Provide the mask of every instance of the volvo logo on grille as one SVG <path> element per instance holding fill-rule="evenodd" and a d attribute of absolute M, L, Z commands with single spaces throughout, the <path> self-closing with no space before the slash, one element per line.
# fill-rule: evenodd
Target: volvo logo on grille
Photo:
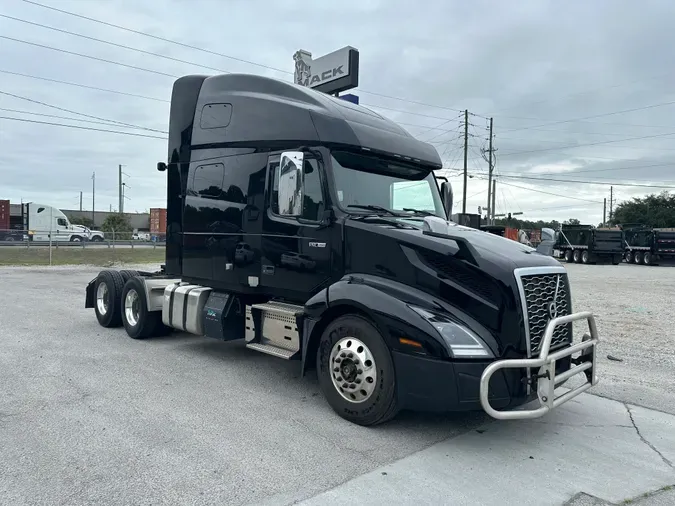
<path fill-rule="evenodd" d="M 553 319 L 557 317 L 557 306 L 555 301 L 551 301 L 548 305 L 548 312 L 551 319 Z"/>

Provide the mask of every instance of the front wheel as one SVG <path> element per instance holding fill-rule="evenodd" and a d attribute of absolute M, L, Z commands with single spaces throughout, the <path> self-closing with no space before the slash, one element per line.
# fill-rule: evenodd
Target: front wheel
<path fill-rule="evenodd" d="M 363 426 L 380 424 L 394 417 L 398 411 L 396 392 L 395 372 L 390 352 L 379 331 L 363 317 L 355 315 L 345 315 L 331 322 L 322 334 L 317 353 L 317 371 L 321 390 L 334 411 L 344 419 Z"/>

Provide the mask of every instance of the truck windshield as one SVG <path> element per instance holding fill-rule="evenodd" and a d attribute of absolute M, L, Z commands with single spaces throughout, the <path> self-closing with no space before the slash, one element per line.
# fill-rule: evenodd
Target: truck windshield
<path fill-rule="evenodd" d="M 339 206 L 344 210 L 350 212 L 369 212 L 366 210 L 348 206 L 368 206 L 381 207 L 403 213 L 407 210 L 423 211 L 445 219 L 445 213 L 434 174 L 427 169 L 390 162 L 377 157 L 360 155 L 347 152 L 333 151 L 331 155 L 332 169 Z"/>

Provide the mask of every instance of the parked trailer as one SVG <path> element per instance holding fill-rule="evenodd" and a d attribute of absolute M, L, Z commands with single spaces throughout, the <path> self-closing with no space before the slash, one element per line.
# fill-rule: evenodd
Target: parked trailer
<path fill-rule="evenodd" d="M 563 225 L 559 231 L 557 241 L 553 250 L 553 257 L 558 258 L 563 258 L 568 262 L 582 263 L 586 264 L 611 263 L 616 266 L 621 262 L 624 251 L 624 241 L 622 229 L 612 229 L 596 228 L 591 225 Z"/>
<path fill-rule="evenodd" d="M 675 229 L 652 228 L 641 226 L 628 226 L 624 225 L 623 228 L 625 239 L 625 247 L 624 260 L 628 263 L 632 263 L 640 265 L 657 265 L 661 262 L 675 260 Z"/>
<path fill-rule="evenodd" d="M 167 176 L 167 224 L 166 263 L 158 272 L 104 270 L 87 285 L 85 301 L 103 327 L 123 326 L 131 338 L 140 339 L 175 330 L 218 339 L 243 341 L 248 349 L 299 362 L 301 375 L 315 366 L 324 397 L 339 416 L 363 426 L 383 423 L 402 409 L 453 411 L 482 409 L 497 419 L 521 419 L 541 416 L 596 384 L 597 329 L 591 312 L 572 313 L 571 289 L 567 273 L 557 260 L 539 254 L 521 244 L 447 221 L 452 214 L 452 191 L 447 181 L 439 187 L 433 174 L 443 166 L 435 147 L 414 138 L 395 123 L 365 108 L 298 85 L 257 75 L 183 76 L 174 83 L 170 109 L 168 162 L 157 165 Z M 573 344 L 572 323 L 585 319 L 590 331 Z M 577 374 L 584 381 L 563 393 L 556 387 Z M 534 408 L 513 410 L 532 400 Z"/>

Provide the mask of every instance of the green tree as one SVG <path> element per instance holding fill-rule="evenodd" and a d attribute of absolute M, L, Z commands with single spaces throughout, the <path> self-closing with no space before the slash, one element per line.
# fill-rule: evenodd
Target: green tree
<path fill-rule="evenodd" d="M 630 200 L 619 203 L 614 210 L 611 224 L 632 223 L 639 223 L 656 228 L 670 228 L 675 227 L 675 194 L 664 191 L 659 194 L 651 194 L 641 198 L 634 198 Z"/>
<path fill-rule="evenodd" d="M 106 233 L 106 238 L 112 240 L 114 231 L 114 236 L 115 240 L 131 240 L 133 229 L 129 221 L 128 217 L 122 214 L 117 213 L 115 214 L 111 214 L 107 216 L 102 225 L 102 231 Z"/>
<path fill-rule="evenodd" d="M 564 225 L 579 225 L 581 224 L 580 220 L 579 220 L 575 218 L 571 218 L 563 222 Z"/>
<path fill-rule="evenodd" d="M 68 218 L 71 224 L 77 225 L 81 225 L 86 227 L 92 229 L 94 228 L 94 224 L 92 220 L 91 219 L 86 217 L 68 216 Z"/>

